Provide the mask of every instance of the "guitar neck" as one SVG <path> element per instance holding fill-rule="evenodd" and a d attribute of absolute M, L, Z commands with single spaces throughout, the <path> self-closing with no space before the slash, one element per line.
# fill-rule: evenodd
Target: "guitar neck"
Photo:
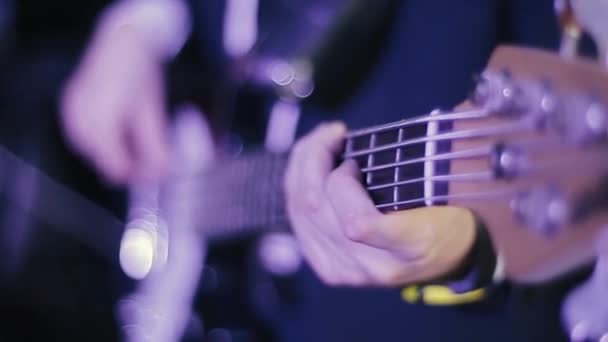
<path fill-rule="evenodd" d="M 363 176 L 362 181 L 376 205 L 381 211 L 402 210 L 428 205 L 441 205 L 447 202 L 451 158 L 459 156 L 451 155 L 452 121 L 479 118 L 483 113 L 475 111 L 424 116 L 349 132 L 345 140 L 343 158 L 356 160 Z M 243 153 L 237 158 L 222 161 L 212 169 L 196 177 L 176 178 L 166 187 L 164 197 L 173 203 L 196 203 L 191 208 L 201 230 L 208 236 L 219 238 L 252 233 L 260 229 L 285 229 L 288 225 L 282 184 L 288 155 L 279 155 L 261 151 Z"/>

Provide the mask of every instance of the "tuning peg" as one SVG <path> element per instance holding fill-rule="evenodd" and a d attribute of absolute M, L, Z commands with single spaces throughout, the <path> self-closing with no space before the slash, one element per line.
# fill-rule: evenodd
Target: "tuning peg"
<path fill-rule="evenodd" d="M 543 238 L 548 239 L 553 238 L 559 230 L 563 229 L 566 224 L 570 219 L 571 206 L 561 191 L 557 186 L 551 184 L 549 185 L 536 187 L 528 191 L 522 192 L 515 197 L 511 203 L 511 209 L 516 218 L 530 230 L 534 232 Z"/>
<path fill-rule="evenodd" d="M 520 173 L 526 169 L 528 161 L 525 151 L 520 146 L 503 144 L 504 143 L 495 144 L 490 160 L 490 164 L 493 170 L 494 176 L 497 179 L 503 179 L 510 180 L 520 175 Z"/>
<path fill-rule="evenodd" d="M 550 118 L 550 124 L 554 128 L 569 142 L 580 145 L 592 144 L 605 141 L 608 134 L 608 110 L 605 105 L 596 97 L 584 94 L 573 94 L 565 97 L 564 106 Z"/>
<path fill-rule="evenodd" d="M 526 112 L 525 97 L 520 87 L 507 70 L 499 72 L 486 71 L 479 78 L 474 92 L 472 96 L 473 103 L 489 113 L 508 116 L 517 116 Z"/>
<path fill-rule="evenodd" d="M 600 61 L 603 65 L 608 66 L 608 57 L 607 53 L 608 45 L 608 0 L 570 0 L 573 13 L 584 30 L 591 35 L 598 49 Z"/>

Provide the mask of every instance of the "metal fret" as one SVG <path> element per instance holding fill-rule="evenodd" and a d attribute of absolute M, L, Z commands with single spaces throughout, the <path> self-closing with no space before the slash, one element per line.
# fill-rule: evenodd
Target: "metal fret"
<path fill-rule="evenodd" d="M 397 202 L 401 201 L 400 192 L 400 187 L 397 185 L 393 185 L 393 202 Z M 398 184 L 400 180 L 400 173 L 401 169 L 398 165 L 394 170 L 394 175 L 393 179 L 395 184 Z M 398 148 L 395 152 L 395 163 L 398 163 L 402 161 L 402 149 Z M 398 131 L 397 142 L 400 143 L 403 141 L 404 135 L 404 129 L 400 128 Z M 398 206 L 394 206 L 394 209 L 397 210 L 400 208 Z"/>
<path fill-rule="evenodd" d="M 433 204 L 432 198 L 435 194 L 434 186 L 434 182 L 430 180 L 424 182 L 424 196 L 429 199 L 425 201 L 425 205 L 429 206 Z M 429 178 L 435 175 L 435 161 L 431 160 L 427 160 L 424 164 L 424 177 Z M 437 135 L 439 131 L 439 122 L 433 121 L 428 123 L 427 128 L 426 137 L 433 137 Z M 436 141 L 428 141 L 425 145 L 425 158 L 436 155 L 437 145 Z M 440 115 L 440 110 L 435 110 L 429 114 L 432 116 L 436 116 Z"/>
<path fill-rule="evenodd" d="M 369 149 L 374 149 L 376 146 L 377 135 L 374 133 L 375 134 L 371 134 L 369 142 Z M 371 153 L 367 155 L 367 168 L 373 168 L 374 166 L 374 155 L 375 154 Z M 371 185 L 373 180 L 373 171 L 372 173 L 371 171 L 366 173 L 366 181 L 367 185 Z"/>

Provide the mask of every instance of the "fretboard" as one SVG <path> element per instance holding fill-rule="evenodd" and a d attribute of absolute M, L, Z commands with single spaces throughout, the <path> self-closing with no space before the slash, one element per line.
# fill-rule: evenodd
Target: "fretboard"
<path fill-rule="evenodd" d="M 447 182 L 439 180 L 432 180 L 433 176 L 443 176 L 449 174 L 449 160 L 432 160 L 433 156 L 441 155 L 450 151 L 451 144 L 449 140 L 437 141 L 432 140 L 433 136 L 449 132 L 452 126 L 452 120 L 431 121 L 416 119 L 350 132 L 346 137 L 344 157 L 356 160 L 362 173 L 362 181 L 377 207 L 382 210 L 402 210 L 420 206 L 425 204 L 440 204 L 432 199 L 436 196 L 445 196 L 447 192 Z"/>
<path fill-rule="evenodd" d="M 362 182 L 369 192 L 377 207 L 382 211 L 401 210 L 423 206 L 444 204 L 448 190 L 451 153 L 451 130 L 453 121 L 463 118 L 474 118 L 483 115 L 477 111 L 436 115 L 431 115 L 351 132 L 346 137 L 343 158 L 355 159 L 360 167 L 362 175 Z M 221 237 L 241 234 L 260 229 L 286 229 L 288 224 L 285 208 L 283 188 L 283 176 L 287 161 L 287 156 L 258 151 L 243 154 L 236 158 L 220 162 L 211 170 L 197 177 L 175 180 L 167 188 L 173 201 L 180 198 L 185 202 L 195 203 L 192 207 L 194 217 L 199 217 L 200 228 L 209 236 Z"/>

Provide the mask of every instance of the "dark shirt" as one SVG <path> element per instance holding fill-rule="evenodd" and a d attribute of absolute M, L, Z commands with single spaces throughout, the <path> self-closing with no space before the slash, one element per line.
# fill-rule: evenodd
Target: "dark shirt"
<path fill-rule="evenodd" d="M 505 43 L 552 49 L 558 48 L 559 34 L 551 0 L 529 1 L 522 0 L 500 1 L 477 0 L 469 1 L 405 0 L 399 6 L 395 22 L 388 34 L 384 45 L 367 78 L 354 88 L 354 92 L 342 103 L 329 109 L 309 104 L 301 126 L 301 133 L 305 132 L 321 120 L 336 118 L 346 121 L 350 127 L 355 128 L 384 123 L 429 112 L 435 108 L 449 109 L 464 100 L 472 88 L 474 75 L 482 71 L 495 47 Z M 407 305 L 400 301 L 396 289 L 341 289 L 329 288 L 321 284 L 311 275 L 303 272 L 302 276 L 307 284 L 307 301 L 303 303 L 298 318 L 287 316 L 285 334 L 287 341 L 490 341 L 550 341 L 567 340 L 560 325 L 559 312 L 561 298 L 573 283 L 571 279 L 542 287 L 528 288 L 506 286 L 486 302 L 462 308 L 436 308 Z M 351 51 L 341 51 L 342 60 L 338 58 L 336 64 L 364 53 L 367 47 L 354 43 Z"/>

